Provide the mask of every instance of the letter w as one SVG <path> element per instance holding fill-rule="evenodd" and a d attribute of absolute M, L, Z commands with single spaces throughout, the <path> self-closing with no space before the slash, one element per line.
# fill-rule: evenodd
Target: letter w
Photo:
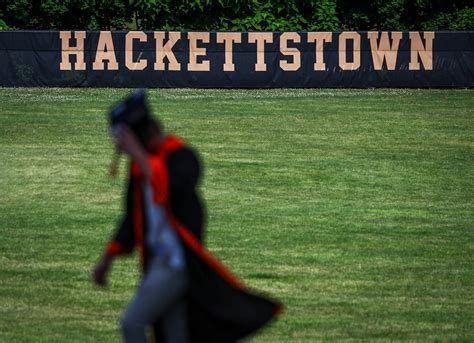
<path fill-rule="evenodd" d="M 382 32 L 379 44 L 377 44 L 379 32 L 368 32 L 368 38 L 370 41 L 372 58 L 373 60 L 374 70 L 382 70 L 384 61 L 385 60 L 388 70 L 395 70 L 399 46 L 400 41 L 402 37 L 402 32 L 391 32 L 392 40 L 392 44 L 390 44 L 390 40 L 387 32 Z"/>

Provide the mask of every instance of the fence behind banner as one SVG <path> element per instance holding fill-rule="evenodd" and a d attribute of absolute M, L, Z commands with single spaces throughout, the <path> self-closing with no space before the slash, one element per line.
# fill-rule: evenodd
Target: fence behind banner
<path fill-rule="evenodd" d="M 69 31 L 0 31 L 0 86 L 9 87 L 190 87 L 217 88 L 345 87 L 474 87 L 474 32 L 276 32 L 217 32 Z"/>

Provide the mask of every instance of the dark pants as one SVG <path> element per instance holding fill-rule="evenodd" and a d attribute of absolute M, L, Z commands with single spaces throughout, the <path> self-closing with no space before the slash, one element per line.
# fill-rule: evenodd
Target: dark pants
<path fill-rule="evenodd" d="M 150 325 L 159 318 L 162 320 L 162 325 L 163 333 L 166 338 L 166 342 L 181 343 L 189 342 L 186 312 L 186 305 L 184 302 L 183 297 L 188 287 L 188 279 L 186 268 L 173 268 L 165 261 L 157 259 L 151 262 L 149 270 L 139 286 L 134 297 L 128 306 L 123 316 L 121 324 L 124 340 L 126 343 L 138 343 L 147 342 L 146 333 L 146 327 Z"/>

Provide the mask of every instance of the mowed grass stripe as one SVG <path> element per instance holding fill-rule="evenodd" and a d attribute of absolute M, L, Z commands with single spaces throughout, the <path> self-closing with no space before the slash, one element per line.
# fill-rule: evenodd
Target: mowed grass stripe
<path fill-rule="evenodd" d="M 251 286 L 283 300 L 287 312 L 251 342 L 311 342 L 317 340 L 474 340 L 473 271 L 474 99 L 472 90 L 313 90 L 309 89 L 241 90 L 150 89 L 151 105 L 169 130 L 183 136 L 199 150 L 205 167 L 202 188 L 208 211 L 207 245 Z M 125 89 L 0 89 L 0 185 L 3 195 L 0 199 L 0 342 L 111 342 L 120 340 L 116 323 L 137 282 L 137 259 L 124 259 L 115 265 L 108 290 L 98 290 L 91 284 L 89 273 L 119 217 L 126 166 L 122 160 L 120 180 L 112 181 L 106 175 L 112 152 L 104 116 L 112 104 L 130 91 Z"/>

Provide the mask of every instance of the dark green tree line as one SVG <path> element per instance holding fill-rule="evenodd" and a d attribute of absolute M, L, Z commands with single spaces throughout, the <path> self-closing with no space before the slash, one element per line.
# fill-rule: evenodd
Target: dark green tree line
<path fill-rule="evenodd" d="M 340 0 L 172 0 L 0 0 L 0 29 L 67 29 L 108 30 L 112 29 L 157 30 L 261 31 L 307 31 L 326 30 L 332 31 L 349 30 L 474 30 L 474 8 L 471 0 L 364 0 L 360 1 Z"/>

